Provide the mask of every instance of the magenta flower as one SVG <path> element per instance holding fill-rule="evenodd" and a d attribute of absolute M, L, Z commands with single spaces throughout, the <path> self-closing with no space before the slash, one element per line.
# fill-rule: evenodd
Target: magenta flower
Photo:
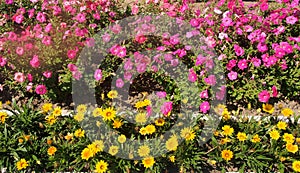
<path fill-rule="evenodd" d="M 14 80 L 20 83 L 23 83 L 24 82 L 26 78 L 24 74 L 20 72 L 16 72 L 14 75 Z"/>
<path fill-rule="evenodd" d="M 263 53 L 267 51 L 268 49 L 267 45 L 264 43 L 259 42 L 259 44 L 257 46 L 258 50 Z"/>
<path fill-rule="evenodd" d="M 247 62 L 247 60 L 245 59 L 243 59 L 239 61 L 238 64 L 238 68 L 242 70 L 246 69 L 248 67 Z"/>
<path fill-rule="evenodd" d="M 119 46 L 118 52 L 117 55 L 118 57 L 122 58 L 126 56 L 126 47 L 122 46 Z"/>
<path fill-rule="evenodd" d="M 278 93 L 277 88 L 276 86 L 272 86 L 272 97 L 277 97 Z"/>
<path fill-rule="evenodd" d="M 261 91 L 258 95 L 259 101 L 265 103 L 267 103 L 269 101 L 270 97 L 270 95 L 268 91 L 266 90 Z"/>
<path fill-rule="evenodd" d="M 189 71 L 188 80 L 191 82 L 195 82 L 197 79 L 197 75 L 194 70 L 195 69 L 190 69 Z"/>
<path fill-rule="evenodd" d="M 21 24 L 23 22 L 24 16 L 22 14 L 18 14 L 20 15 L 17 15 L 14 19 L 15 22 L 19 24 Z"/>
<path fill-rule="evenodd" d="M 2 67 L 6 65 L 7 61 L 7 59 L 0 56 L 0 66 L 2 66 Z"/>
<path fill-rule="evenodd" d="M 236 44 L 235 43 L 234 48 L 235 52 L 237 56 L 243 56 L 244 55 L 244 51 L 243 48 Z"/>
<path fill-rule="evenodd" d="M 77 66 L 73 64 L 68 64 L 68 66 L 67 66 L 70 71 L 72 72 L 77 71 Z"/>
<path fill-rule="evenodd" d="M 73 59 L 76 57 L 77 51 L 78 50 L 68 50 L 67 54 L 68 58 L 72 60 Z"/>
<path fill-rule="evenodd" d="M 228 73 L 228 78 L 233 81 L 234 80 L 238 79 L 237 78 L 237 74 L 238 76 L 237 72 L 232 71 Z"/>
<path fill-rule="evenodd" d="M 161 112 L 164 116 L 168 116 L 169 114 L 172 110 L 172 103 L 170 100 L 169 102 L 165 102 L 161 107 Z"/>
<path fill-rule="evenodd" d="M 125 71 L 124 74 L 124 79 L 128 81 L 130 81 L 132 77 L 132 73 L 128 71 Z"/>
<path fill-rule="evenodd" d="M 44 85 L 38 85 L 35 90 L 36 93 L 40 95 L 42 95 L 46 94 L 47 90 L 46 86 Z"/>
<path fill-rule="evenodd" d="M 166 92 L 162 91 L 158 91 L 160 92 L 156 92 L 156 96 L 158 96 L 160 98 L 165 98 L 166 96 Z"/>
<path fill-rule="evenodd" d="M 33 78 L 32 74 L 28 73 L 27 76 L 28 81 L 32 82 L 33 80 Z"/>
<path fill-rule="evenodd" d="M 251 61 L 255 67 L 259 67 L 261 64 L 261 60 L 255 57 L 254 56 L 251 60 Z"/>
<path fill-rule="evenodd" d="M 34 68 L 38 68 L 40 66 L 40 62 L 37 55 L 34 55 L 32 59 L 30 61 L 30 65 Z"/>
<path fill-rule="evenodd" d="M 39 22 L 43 23 L 46 22 L 46 17 L 44 13 L 40 12 L 39 11 L 36 18 Z"/>
<path fill-rule="evenodd" d="M 116 81 L 116 87 L 121 88 L 124 86 L 124 81 L 120 78 L 119 77 Z"/>
<path fill-rule="evenodd" d="M 96 69 L 95 74 L 94 72 L 94 77 L 96 80 L 97 81 L 101 80 L 102 78 L 102 73 L 101 69 Z"/>
<path fill-rule="evenodd" d="M 147 114 L 148 117 L 152 115 L 152 108 L 149 104 L 146 108 Z"/>
<path fill-rule="evenodd" d="M 216 79 L 215 75 L 210 75 L 206 78 L 204 78 L 204 82 L 209 85 L 214 86 L 216 83 Z"/>
<path fill-rule="evenodd" d="M 267 11 L 268 9 L 268 3 L 265 2 L 261 4 L 260 7 L 261 11 Z"/>
<path fill-rule="evenodd" d="M 227 27 L 230 26 L 234 25 L 233 24 L 232 20 L 233 19 L 226 17 L 222 19 L 222 24 Z"/>
<path fill-rule="evenodd" d="M 106 34 L 102 35 L 102 40 L 105 42 L 109 42 L 111 37 L 108 33 L 104 33 Z"/>
<path fill-rule="evenodd" d="M 202 113 L 206 113 L 210 110 L 210 106 L 209 102 L 206 101 L 200 104 L 200 110 Z"/>
<path fill-rule="evenodd" d="M 208 98 L 209 97 L 208 94 L 208 90 L 207 89 L 203 91 L 200 93 L 200 98 L 205 99 L 203 98 Z"/>
<path fill-rule="evenodd" d="M 50 71 L 45 71 L 44 73 L 43 71 L 43 76 L 45 76 L 47 78 L 51 78 L 52 74 L 52 72 Z"/>
<path fill-rule="evenodd" d="M 200 23 L 199 22 L 197 19 L 194 18 L 190 20 L 190 23 L 192 27 L 198 27 Z"/>
<path fill-rule="evenodd" d="M 80 23 L 82 23 L 86 21 L 86 17 L 85 13 L 78 13 L 76 17 L 74 18 Z"/>

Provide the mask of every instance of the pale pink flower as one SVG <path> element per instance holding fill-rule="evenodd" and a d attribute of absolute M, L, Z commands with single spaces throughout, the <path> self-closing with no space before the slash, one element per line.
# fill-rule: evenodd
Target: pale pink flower
<path fill-rule="evenodd" d="M 98 81 L 102 79 L 102 70 L 100 69 L 96 69 L 95 74 L 94 72 L 94 77 L 96 81 Z"/>
<path fill-rule="evenodd" d="M 209 85 L 214 86 L 216 83 L 216 79 L 215 75 L 210 75 L 206 78 L 204 78 L 204 82 Z"/>
<path fill-rule="evenodd" d="M 124 86 L 124 81 L 120 78 L 119 77 L 116 81 L 116 87 L 121 88 Z"/>
<path fill-rule="evenodd" d="M 204 102 L 200 104 L 200 110 L 202 113 L 206 113 L 210 110 L 210 106 L 209 102 L 205 101 Z"/>
<path fill-rule="evenodd" d="M 157 93 L 156 91 L 156 95 L 159 97 L 157 98 L 165 98 L 166 96 L 166 92 L 162 91 L 158 91 Z"/>
<path fill-rule="evenodd" d="M 228 78 L 233 81 L 234 80 L 238 79 L 237 78 L 237 74 L 238 76 L 237 72 L 232 71 L 228 73 Z"/>
<path fill-rule="evenodd" d="M 72 74 L 73 78 L 76 78 L 74 79 L 79 80 L 81 77 L 82 79 L 82 74 L 78 71 L 73 71 Z"/>
<path fill-rule="evenodd" d="M 293 16 L 290 16 L 286 18 L 286 23 L 289 24 L 294 24 L 299 20 L 297 18 Z"/>
<path fill-rule="evenodd" d="M 35 90 L 36 93 L 40 95 L 42 95 L 46 94 L 47 90 L 46 86 L 42 84 L 40 85 L 38 85 Z"/>
<path fill-rule="evenodd" d="M 23 83 L 24 82 L 26 78 L 24 74 L 20 72 L 16 72 L 14 75 L 14 80 L 20 83 Z"/>
<path fill-rule="evenodd" d="M 24 49 L 21 47 L 17 47 L 16 49 L 16 53 L 21 56 L 22 55 L 24 54 Z"/>
<path fill-rule="evenodd" d="M 2 67 L 6 65 L 7 61 L 6 58 L 4 58 L 0 56 L 0 66 L 2 66 Z"/>
<path fill-rule="evenodd" d="M 134 6 L 133 4 L 131 11 L 132 15 L 134 15 L 138 14 L 139 10 L 139 7 L 135 4 Z"/>
<path fill-rule="evenodd" d="M 16 23 L 21 24 L 23 22 L 24 16 L 21 14 L 20 14 L 16 16 L 14 20 Z"/>

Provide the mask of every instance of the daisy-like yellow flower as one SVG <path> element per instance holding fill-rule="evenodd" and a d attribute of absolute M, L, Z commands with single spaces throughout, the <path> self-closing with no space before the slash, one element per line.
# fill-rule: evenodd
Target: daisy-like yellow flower
<path fill-rule="evenodd" d="M 222 113 L 222 116 L 224 120 L 229 120 L 231 116 L 230 117 L 230 113 L 227 109 L 226 107 Z"/>
<path fill-rule="evenodd" d="M 78 113 L 74 115 L 74 119 L 79 122 L 81 122 L 84 118 L 85 117 L 84 113 L 80 112 L 78 112 Z"/>
<path fill-rule="evenodd" d="M 42 110 L 45 114 L 46 113 L 52 110 L 53 106 L 51 103 L 45 103 L 44 105 L 43 103 Z"/>
<path fill-rule="evenodd" d="M 283 108 L 281 111 L 281 112 L 285 117 L 289 117 L 294 114 L 293 110 L 292 110 L 288 108 Z"/>
<path fill-rule="evenodd" d="M 107 171 L 108 167 L 108 163 L 102 160 L 101 159 L 98 163 L 97 161 L 96 168 L 96 173 L 103 173 Z"/>
<path fill-rule="evenodd" d="M 53 146 L 49 147 L 47 151 L 48 155 L 52 156 L 53 155 L 54 155 L 57 150 L 57 148 Z"/>
<path fill-rule="evenodd" d="M 269 132 L 269 134 L 271 138 L 271 139 L 278 140 L 280 138 L 280 134 L 277 130 L 273 130 Z"/>
<path fill-rule="evenodd" d="M 286 122 L 280 121 L 277 123 L 277 128 L 281 130 L 286 130 L 287 124 Z"/>
<path fill-rule="evenodd" d="M 9 115 L 5 112 L 0 112 L 0 119 L 1 123 L 3 123 L 4 124 L 6 119 L 8 116 Z"/>
<path fill-rule="evenodd" d="M 155 125 L 158 126 L 163 126 L 165 124 L 165 120 L 163 118 L 159 118 L 155 120 Z"/>
<path fill-rule="evenodd" d="M 151 134 L 155 133 L 156 129 L 154 125 L 150 124 L 151 125 L 148 125 L 145 127 L 147 132 L 145 133 L 150 134 Z"/>
<path fill-rule="evenodd" d="M 300 172 L 300 161 L 295 161 L 292 163 L 292 167 L 294 171 L 299 172 Z"/>
<path fill-rule="evenodd" d="M 93 155 L 93 156 L 98 152 L 97 149 L 96 145 L 93 143 L 91 144 L 90 144 L 86 147 L 88 148 L 92 151 Z"/>
<path fill-rule="evenodd" d="M 56 116 L 55 116 L 52 114 L 46 117 L 46 121 L 49 125 L 53 125 L 57 120 Z"/>
<path fill-rule="evenodd" d="M 147 157 L 142 160 L 142 162 L 145 168 L 149 168 L 153 166 L 155 162 L 154 158 L 151 156 Z"/>
<path fill-rule="evenodd" d="M 119 149 L 119 147 L 117 146 L 112 146 L 109 148 L 109 152 L 107 152 L 113 156 L 117 154 Z"/>
<path fill-rule="evenodd" d="M 62 111 L 61 107 L 57 107 L 53 109 L 55 110 L 52 111 L 52 115 L 56 116 L 60 116 L 62 113 Z"/>
<path fill-rule="evenodd" d="M 84 114 L 86 112 L 87 108 L 87 106 L 83 104 L 79 104 L 81 105 L 78 105 L 76 109 L 77 113 L 83 113 Z"/>
<path fill-rule="evenodd" d="M 81 129 L 79 129 L 74 132 L 75 137 L 82 138 L 80 137 L 84 137 L 85 131 Z"/>
<path fill-rule="evenodd" d="M 247 136 L 246 133 L 240 132 L 238 132 L 237 137 L 238 140 L 242 142 L 246 140 L 247 140 Z"/>
<path fill-rule="evenodd" d="M 147 106 L 151 104 L 151 101 L 149 99 L 145 99 L 143 102 L 143 107 Z"/>
<path fill-rule="evenodd" d="M 68 131 L 68 133 L 64 138 L 68 141 L 70 141 L 73 137 L 73 133 L 69 133 Z"/>
<path fill-rule="evenodd" d="M 178 141 L 176 135 L 173 135 L 173 136 L 169 138 L 166 142 L 166 149 L 170 151 L 175 151 L 177 149 L 178 145 Z"/>
<path fill-rule="evenodd" d="M 224 125 L 222 128 L 223 132 L 222 131 L 223 135 L 229 136 L 233 134 L 232 133 L 234 132 L 234 129 L 228 125 Z"/>
<path fill-rule="evenodd" d="M 150 154 L 150 150 L 149 146 L 145 145 L 141 146 L 140 146 L 138 150 L 138 155 L 141 157 L 145 157 L 149 155 Z"/>
<path fill-rule="evenodd" d="M 300 144 L 300 138 L 298 138 L 300 137 L 296 138 L 296 142 Z"/>
<path fill-rule="evenodd" d="M 103 112 L 102 108 L 96 108 L 92 111 L 94 112 L 92 113 L 94 117 L 96 117 L 101 116 Z"/>
<path fill-rule="evenodd" d="M 187 140 L 193 140 L 195 137 L 195 132 L 191 129 L 193 128 L 187 127 L 183 129 L 182 129 L 180 133 L 180 135 L 181 137 L 186 139 Z"/>
<path fill-rule="evenodd" d="M 224 145 L 225 144 L 229 142 L 231 142 L 231 141 L 227 136 L 226 138 L 222 138 L 220 141 L 220 144 Z"/>
<path fill-rule="evenodd" d="M 81 152 L 81 158 L 84 160 L 89 160 L 89 158 L 93 157 L 93 152 L 90 148 L 86 148 L 82 150 L 84 151 Z"/>
<path fill-rule="evenodd" d="M 123 124 L 123 122 L 122 121 L 118 119 L 114 119 L 113 122 L 112 126 L 113 124 L 113 128 L 117 129 L 121 127 Z"/>
<path fill-rule="evenodd" d="M 295 154 L 298 150 L 298 146 L 296 145 L 291 144 L 293 143 L 287 143 L 286 146 L 287 151 L 290 152 L 294 153 Z"/>
<path fill-rule="evenodd" d="M 118 138 L 118 142 L 122 144 L 126 142 L 126 136 L 122 134 L 122 136 L 121 134 Z"/>
<path fill-rule="evenodd" d="M 104 144 L 102 140 L 97 140 L 92 143 L 95 145 L 96 152 L 100 152 L 103 151 L 104 147 Z"/>
<path fill-rule="evenodd" d="M 137 101 L 139 102 L 135 103 L 135 107 L 138 109 L 144 107 L 144 102 L 142 101 Z"/>
<path fill-rule="evenodd" d="M 231 160 L 233 157 L 233 152 L 229 150 L 223 150 L 221 153 L 223 159 L 227 161 Z"/>
<path fill-rule="evenodd" d="M 147 117 L 146 113 L 138 113 L 135 118 L 135 121 L 138 123 L 142 124 L 146 122 L 147 121 Z"/>
<path fill-rule="evenodd" d="M 116 114 L 116 111 L 111 107 L 104 109 L 101 115 L 102 115 L 102 116 L 105 121 L 109 121 L 114 119 Z"/>
<path fill-rule="evenodd" d="M 17 169 L 20 170 L 24 169 L 29 166 L 28 162 L 24 159 L 20 159 L 16 164 Z"/>
<path fill-rule="evenodd" d="M 254 143 L 257 143 L 261 141 L 261 140 L 258 134 L 257 134 L 253 136 L 251 141 Z"/>
<path fill-rule="evenodd" d="M 219 134 L 219 131 L 214 131 L 214 136 L 219 136 L 220 132 Z"/>
<path fill-rule="evenodd" d="M 175 161 L 175 156 L 173 155 L 169 157 L 169 160 L 174 163 Z"/>
<path fill-rule="evenodd" d="M 147 131 L 145 127 L 142 127 L 139 131 L 140 134 L 142 135 L 146 135 L 147 133 Z"/>
<path fill-rule="evenodd" d="M 283 141 L 285 141 L 287 143 L 293 143 L 295 139 L 295 138 L 292 134 L 284 133 L 283 137 Z"/>
<path fill-rule="evenodd" d="M 111 99 L 117 98 L 118 96 L 118 92 L 116 90 L 112 90 L 108 92 L 107 97 Z"/>
<path fill-rule="evenodd" d="M 268 112 L 266 113 L 272 114 L 274 111 L 274 106 L 270 104 L 263 104 L 263 111 Z"/>

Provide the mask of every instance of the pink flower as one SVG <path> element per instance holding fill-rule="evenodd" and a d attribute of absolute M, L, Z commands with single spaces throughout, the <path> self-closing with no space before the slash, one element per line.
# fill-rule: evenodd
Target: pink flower
<path fill-rule="evenodd" d="M 148 117 L 152 115 L 152 108 L 149 104 L 146 108 L 147 114 Z"/>
<path fill-rule="evenodd" d="M 47 90 L 46 86 L 41 84 L 42 85 L 38 85 L 35 90 L 36 93 L 40 95 L 42 95 L 46 94 Z"/>
<path fill-rule="evenodd" d="M 248 67 L 247 62 L 247 60 L 245 59 L 243 59 L 239 61 L 238 64 L 238 68 L 242 70 L 246 69 Z"/>
<path fill-rule="evenodd" d="M 226 17 L 222 19 L 222 24 L 227 27 L 230 26 L 234 25 L 233 24 L 232 20 L 233 19 Z"/>
<path fill-rule="evenodd" d="M 299 20 L 297 18 L 293 16 L 290 16 L 286 18 L 286 23 L 289 24 L 294 24 Z"/>
<path fill-rule="evenodd" d="M 172 108 L 172 102 L 171 101 L 169 102 L 165 102 L 161 107 L 161 112 L 164 116 L 168 116 L 169 114 L 170 112 L 171 114 Z"/>
<path fill-rule="evenodd" d="M 73 78 L 76 78 L 74 79 L 79 80 L 81 77 L 82 79 L 82 74 L 78 71 L 73 71 L 72 74 Z"/>
<path fill-rule="evenodd" d="M 26 87 L 26 91 L 30 91 L 33 87 L 33 83 L 31 81 Z"/>
<path fill-rule="evenodd" d="M 257 46 L 258 50 L 263 53 L 267 51 L 268 49 L 267 45 L 264 43 L 259 42 L 259 44 Z"/>
<path fill-rule="evenodd" d="M 67 54 L 68 58 L 72 60 L 73 59 L 76 57 L 77 51 L 75 50 L 68 50 Z"/>
<path fill-rule="evenodd" d="M 116 81 L 116 87 L 121 88 L 124 86 L 124 81 L 120 78 L 119 77 Z"/>
<path fill-rule="evenodd" d="M 206 78 L 204 78 L 204 82 L 209 85 L 214 86 L 216 83 L 216 79 L 215 75 L 210 75 Z"/>
<path fill-rule="evenodd" d="M 235 43 L 234 48 L 235 52 L 237 56 L 243 56 L 244 55 L 244 51 L 243 48 L 236 44 Z"/>
<path fill-rule="evenodd" d="M 44 73 L 43 71 L 43 76 L 45 76 L 47 78 L 51 78 L 52 74 L 52 72 L 50 71 L 45 71 Z"/>
<path fill-rule="evenodd" d="M 261 91 L 258 95 L 259 101 L 265 103 L 267 103 L 269 101 L 270 95 L 268 91 L 266 90 Z"/>
<path fill-rule="evenodd" d="M 42 42 L 43 44 L 47 46 L 51 45 L 51 37 L 49 36 L 44 36 Z"/>
<path fill-rule="evenodd" d="M 28 9 L 28 14 L 29 18 L 33 18 L 34 16 L 35 9 L 34 8 L 29 10 Z"/>
<path fill-rule="evenodd" d="M 75 20 L 76 20 L 80 23 L 82 23 L 86 21 L 86 18 L 85 13 L 78 13 L 76 17 L 75 16 Z"/>
<path fill-rule="evenodd" d="M 102 78 L 102 70 L 100 69 L 96 69 L 95 74 L 94 72 L 94 77 L 96 80 L 97 81 L 101 80 Z"/>
<path fill-rule="evenodd" d="M 47 33 L 51 31 L 52 29 L 52 24 L 50 23 L 48 24 L 47 24 L 45 28 L 45 32 L 47 32 Z"/>
<path fill-rule="evenodd" d="M 173 45 L 175 45 L 179 43 L 179 39 L 177 34 L 175 35 L 170 37 L 170 43 Z"/>
<path fill-rule="evenodd" d="M 117 54 L 118 57 L 122 58 L 126 56 L 126 47 L 122 46 L 120 46 Z"/>
<path fill-rule="evenodd" d="M 200 104 L 200 110 L 202 113 L 206 113 L 210 110 L 210 106 L 209 102 L 206 101 Z"/>
<path fill-rule="evenodd" d="M 191 82 L 195 82 L 197 79 L 197 75 L 194 70 L 195 69 L 190 69 L 189 71 L 188 80 Z"/>
<path fill-rule="evenodd" d="M 233 81 L 234 80 L 238 79 L 237 78 L 237 74 L 238 76 L 237 72 L 232 71 L 228 73 L 228 78 Z"/>
<path fill-rule="evenodd" d="M 138 14 L 139 10 L 139 7 L 137 5 L 133 5 L 131 11 L 132 15 L 134 15 Z"/>
<path fill-rule="evenodd" d="M 166 96 L 166 92 L 162 91 L 158 91 L 160 92 L 156 92 L 156 95 L 160 98 L 165 98 Z"/>
<path fill-rule="evenodd" d="M 259 67 L 261 64 L 261 60 L 255 57 L 254 56 L 251 60 L 251 61 L 255 67 Z"/>
<path fill-rule="evenodd" d="M 115 24 L 115 25 L 111 27 L 111 31 L 116 34 L 118 34 L 121 30 L 122 29 L 120 25 L 119 24 Z"/>
<path fill-rule="evenodd" d="M 68 64 L 68 66 L 67 66 L 70 71 L 72 72 L 77 71 L 77 66 L 73 64 Z"/>
<path fill-rule="evenodd" d="M 190 20 L 190 23 L 192 27 L 198 27 L 200 23 L 199 22 L 197 19 L 194 18 Z"/>
<path fill-rule="evenodd" d="M 128 81 L 130 81 L 131 77 L 132 77 L 132 73 L 128 71 L 125 71 L 124 74 L 124 79 Z"/>
<path fill-rule="evenodd" d="M 276 86 L 272 86 L 272 97 L 277 97 L 278 93 L 277 88 Z"/>
<path fill-rule="evenodd" d="M 21 56 L 22 55 L 24 54 L 24 49 L 21 47 L 17 47 L 16 49 L 16 53 Z"/>
<path fill-rule="evenodd" d="M 38 68 L 40 66 L 40 62 L 37 55 L 34 55 L 32 59 L 30 61 L 30 65 L 34 68 Z"/>
<path fill-rule="evenodd" d="M 26 78 L 24 74 L 20 72 L 16 72 L 14 75 L 14 80 L 20 83 L 23 83 L 24 82 Z"/>
<path fill-rule="evenodd" d="M 32 74 L 28 73 L 27 76 L 28 81 L 32 82 L 33 80 L 33 78 Z"/>
<path fill-rule="evenodd" d="M 6 58 L 4 58 L 0 56 L 0 66 L 2 66 L 2 67 L 6 65 L 7 61 Z"/>
<path fill-rule="evenodd" d="M 21 24 L 23 22 L 24 16 L 21 14 L 20 14 L 16 16 L 14 20 L 16 23 Z"/>
<path fill-rule="evenodd" d="M 135 37 L 135 41 L 139 43 L 140 44 L 144 43 L 147 39 L 144 35 L 139 35 Z"/>
<path fill-rule="evenodd" d="M 210 48 L 214 48 L 216 46 L 216 42 L 214 38 L 212 37 L 214 36 L 209 36 L 205 38 L 205 41 L 208 47 Z"/>
<path fill-rule="evenodd" d="M 40 22 L 42 22 L 40 23 L 46 22 L 46 17 L 44 13 L 40 12 L 38 12 L 36 19 Z"/>
<path fill-rule="evenodd" d="M 208 90 L 207 89 L 203 91 L 200 93 L 200 98 L 205 99 L 203 98 L 208 98 Z"/>
<path fill-rule="evenodd" d="M 267 11 L 268 9 L 268 3 L 265 2 L 261 4 L 260 7 L 261 11 Z"/>

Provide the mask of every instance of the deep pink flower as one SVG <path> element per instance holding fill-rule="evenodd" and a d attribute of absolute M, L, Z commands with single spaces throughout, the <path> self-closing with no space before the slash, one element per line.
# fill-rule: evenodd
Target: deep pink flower
<path fill-rule="evenodd" d="M 23 83 L 24 82 L 26 78 L 24 74 L 20 72 L 16 72 L 14 75 L 14 80 L 20 83 Z"/>
<path fill-rule="evenodd" d="M 40 12 L 39 11 L 36 18 L 39 22 L 43 23 L 46 22 L 46 17 L 44 13 Z"/>
<path fill-rule="evenodd" d="M 47 78 L 51 78 L 52 74 L 52 72 L 50 71 L 45 71 L 44 73 L 43 71 L 43 76 L 45 76 Z"/>
<path fill-rule="evenodd" d="M 85 13 L 78 13 L 75 18 L 79 23 L 82 23 L 86 21 L 86 17 Z"/>
<path fill-rule="evenodd" d="M 236 44 L 235 43 L 234 48 L 235 52 L 237 56 L 243 56 L 244 54 L 244 49 L 238 45 Z"/>
<path fill-rule="evenodd" d="M 147 39 L 144 35 L 139 35 L 135 37 L 135 41 L 139 43 L 140 44 L 144 43 Z"/>
<path fill-rule="evenodd" d="M 259 67 L 261 64 L 261 60 L 255 57 L 254 56 L 251 60 L 251 61 L 255 67 Z"/>
<path fill-rule="evenodd" d="M 207 90 L 203 90 L 200 94 L 200 98 L 205 99 L 203 98 L 208 98 L 209 97 L 208 94 L 208 90 L 206 89 Z"/>
<path fill-rule="evenodd" d="M 68 58 L 72 60 L 73 59 L 76 57 L 77 51 L 78 50 L 68 50 L 67 54 Z"/>
<path fill-rule="evenodd" d="M 118 57 L 122 58 L 126 56 L 126 50 L 127 52 L 126 47 L 122 46 L 119 46 L 118 52 L 117 55 Z"/>
<path fill-rule="evenodd" d="M 35 90 L 36 93 L 40 95 L 42 95 L 46 94 L 47 90 L 46 86 L 41 84 L 42 85 L 38 85 Z"/>
<path fill-rule="evenodd" d="M 32 74 L 28 73 L 27 76 L 28 81 L 32 82 L 33 80 L 33 78 Z"/>
<path fill-rule="evenodd" d="M 35 9 L 33 8 L 29 10 L 28 9 L 28 14 L 29 18 L 33 18 L 34 16 Z"/>
<path fill-rule="evenodd" d="M 120 78 L 119 77 L 116 81 L 116 87 L 121 88 L 124 86 L 124 81 Z"/>
<path fill-rule="evenodd" d="M 278 93 L 277 88 L 276 86 L 272 86 L 272 97 L 277 97 Z"/>
<path fill-rule="evenodd" d="M 245 59 L 241 59 L 238 63 L 238 68 L 242 70 L 246 69 L 248 67 L 247 62 L 247 60 Z"/>
<path fill-rule="evenodd" d="M 47 32 L 48 33 L 49 31 L 50 33 L 53 28 L 51 23 L 48 23 L 45 28 L 45 32 Z"/>
<path fill-rule="evenodd" d="M 170 101 L 168 102 L 166 102 L 162 105 L 160 111 L 161 109 L 161 113 L 165 116 L 168 116 L 169 114 L 172 110 L 172 104 L 174 104 Z"/>
<path fill-rule="evenodd" d="M 267 11 L 268 9 L 268 3 L 264 2 L 260 5 L 261 12 L 262 11 Z"/>
<path fill-rule="evenodd" d="M 264 43 L 259 42 L 259 44 L 257 46 L 258 50 L 263 53 L 267 51 L 268 49 L 267 45 Z"/>
<path fill-rule="evenodd" d="M 258 95 L 259 101 L 265 103 L 267 103 L 269 101 L 270 97 L 270 95 L 268 91 L 266 90 L 261 91 Z"/>
<path fill-rule="evenodd" d="M 77 66 L 73 64 L 68 64 L 68 66 L 67 66 L 70 71 L 72 72 L 77 71 Z"/>
<path fill-rule="evenodd" d="M 228 78 L 233 81 L 234 80 L 238 79 L 237 78 L 237 74 L 238 76 L 237 72 L 232 71 L 228 73 Z"/>
<path fill-rule="evenodd" d="M 152 108 L 149 104 L 146 108 L 147 114 L 148 117 L 152 115 Z"/>
<path fill-rule="evenodd" d="M 190 82 L 194 82 L 197 81 L 197 75 L 194 70 L 195 69 L 190 69 L 189 72 L 188 79 Z"/>
<path fill-rule="evenodd" d="M 32 59 L 30 61 L 30 65 L 34 68 L 38 68 L 40 66 L 40 62 L 37 55 L 34 55 Z"/>
<path fill-rule="evenodd" d="M 96 69 L 95 74 L 94 72 L 94 77 L 96 80 L 97 81 L 101 80 L 102 78 L 102 70 L 100 69 Z"/>
<path fill-rule="evenodd" d="M 233 24 L 232 19 L 228 17 L 226 17 L 222 19 L 222 24 L 227 27 L 230 26 L 234 25 Z"/>
<path fill-rule="evenodd" d="M 202 113 L 206 113 L 210 110 L 210 106 L 209 102 L 205 101 L 204 102 L 200 104 L 200 110 Z"/>
<path fill-rule="evenodd" d="M 6 65 L 7 61 L 6 58 L 4 58 L 0 56 L 0 66 L 2 66 L 2 67 Z"/>
<path fill-rule="evenodd" d="M 197 19 L 194 18 L 190 20 L 190 23 L 192 27 L 198 27 L 200 23 L 199 22 Z"/>

